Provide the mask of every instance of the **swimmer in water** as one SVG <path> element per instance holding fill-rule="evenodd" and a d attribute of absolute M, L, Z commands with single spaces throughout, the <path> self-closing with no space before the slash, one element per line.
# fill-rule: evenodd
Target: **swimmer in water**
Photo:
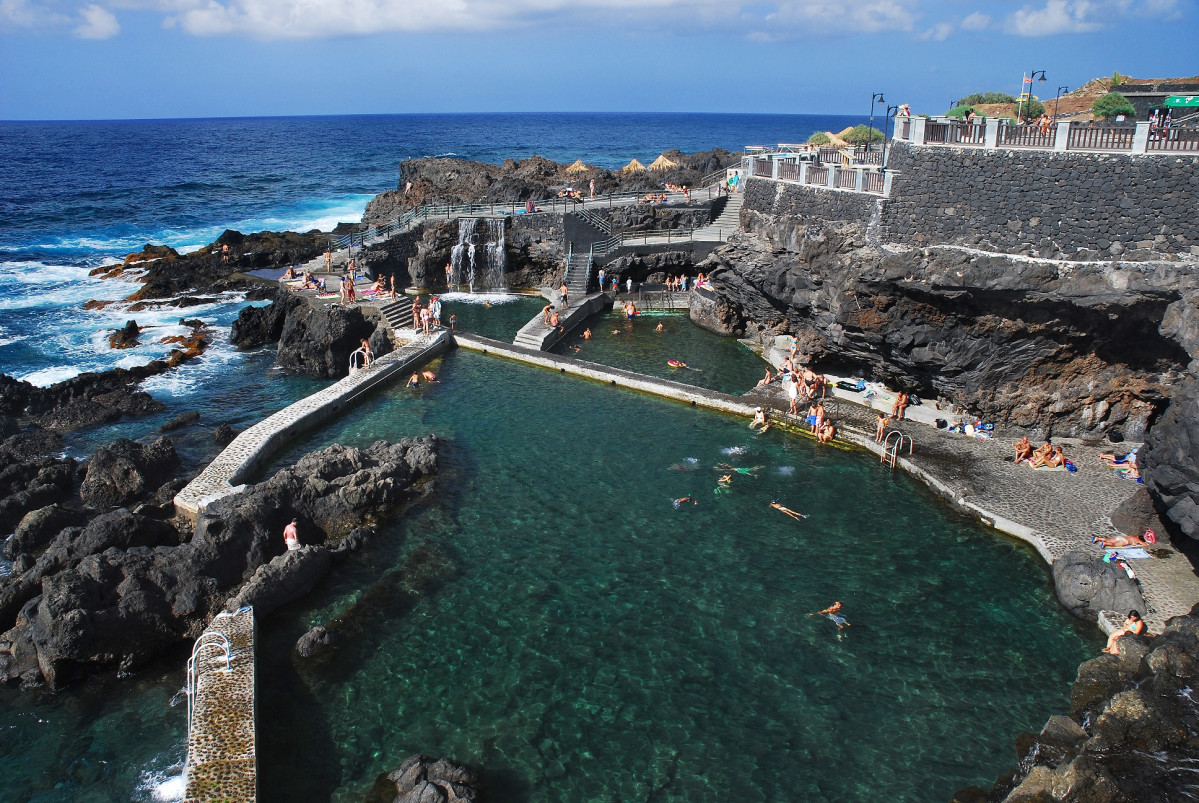
<path fill-rule="evenodd" d="M 756 474 L 763 466 L 743 467 L 735 467 L 726 463 L 720 463 L 715 466 L 715 469 L 721 471 L 730 471 L 751 476 L 756 476 Z"/>
<path fill-rule="evenodd" d="M 676 365 L 672 367 L 687 368 L 690 367 L 685 363 L 681 361 L 676 361 Z"/>
<path fill-rule="evenodd" d="M 771 508 L 777 509 L 790 517 L 796 520 L 807 518 L 807 516 L 784 506 L 779 502 L 779 498 L 777 498 L 768 505 Z"/>
<path fill-rule="evenodd" d="M 655 327 L 655 331 L 661 332 L 664 331 L 664 326 L 661 322 Z"/>
<path fill-rule="evenodd" d="M 408 381 L 406 387 L 417 387 L 420 381 L 420 377 L 419 373 L 413 373 Z"/>
<path fill-rule="evenodd" d="M 827 617 L 837 625 L 839 630 L 843 629 L 850 626 L 845 617 L 838 614 L 842 607 L 841 601 L 836 601 L 833 605 L 820 611 L 808 614 L 809 617 L 822 615 Z"/>
<path fill-rule="evenodd" d="M 676 510 L 681 508 L 681 506 L 690 501 L 693 505 L 697 504 L 697 501 L 689 496 L 685 496 L 680 498 L 673 500 L 673 505 Z"/>
<path fill-rule="evenodd" d="M 437 378 L 435 374 L 428 370 L 421 371 L 421 375 L 425 381 L 430 383 L 437 382 Z"/>
<path fill-rule="evenodd" d="M 613 335 L 618 335 L 621 333 L 619 329 L 615 329 L 611 331 Z"/>
<path fill-rule="evenodd" d="M 582 336 L 584 340 L 590 340 L 592 336 L 591 331 L 588 327 L 584 332 Z"/>

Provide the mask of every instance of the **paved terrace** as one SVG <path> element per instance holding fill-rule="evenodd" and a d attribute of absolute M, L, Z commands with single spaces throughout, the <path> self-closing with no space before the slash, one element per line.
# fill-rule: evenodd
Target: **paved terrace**
<path fill-rule="evenodd" d="M 901 430 L 915 440 L 914 454 L 901 456 L 898 465 L 922 480 L 960 510 L 979 519 L 984 524 L 1029 543 L 1048 564 L 1072 549 L 1099 550 L 1090 543 L 1092 536 L 1116 534 L 1108 516 L 1142 486 L 1119 478 L 1097 460 L 1101 449 L 1059 439 L 1079 469 L 1077 473 L 1037 470 L 1005 461 L 1012 453 L 1013 438 L 981 440 L 906 421 Z M 758 404 L 772 410 L 774 420 L 803 437 L 811 437 L 798 419 L 786 415 L 785 393 L 778 383 L 739 397 L 458 332 L 454 340 L 463 348 L 739 416 L 749 419 Z M 1146 620 L 1153 631 L 1160 631 L 1167 618 L 1187 613 L 1199 602 L 1199 582 L 1187 558 L 1163 541 L 1150 550 L 1154 559 L 1131 561 L 1147 604 Z M 838 440 L 882 456 L 883 446 L 874 442 L 875 409 L 889 411 L 890 399 L 873 399 L 873 408 L 864 405 L 860 394 L 835 389 L 833 401 L 825 403 L 838 427 Z M 913 409 L 922 419 L 933 414 L 918 407 Z"/>
<path fill-rule="evenodd" d="M 240 492 L 244 483 L 282 444 L 334 415 L 398 373 L 407 372 L 447 348 L 450 342 L 449 332 L 442 330 L 428 336 L 418 335 L 405 345 L 375 360 L 371 367 L 359 370 L 318 392 L 279 411 L 241 433 L 194 479 L 174 498 L 175 510 L 193 520 L 213 501 Z"/>
<path fill-rule="evenodd" d="M 214 802 L 233 803 L 251 803 L 256 800 L 257 787 L 255 693 L 255 626 L 252 608 L 230 614 L 217 615 L 205 632 L 224 634 L 231 648 L 231 658 L 227 672 L 223 649 L 208 645 L 197 655 L 197 676 L 189 730 L 184 802 L 189 803 Z"/>

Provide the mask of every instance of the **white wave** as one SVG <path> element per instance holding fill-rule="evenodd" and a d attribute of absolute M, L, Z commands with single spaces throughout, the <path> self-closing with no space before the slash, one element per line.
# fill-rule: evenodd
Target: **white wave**
<path fill-rule="evenodd" d="M 500 304 L 513 303 L 527 297 L 520 294 L 506 293 L 473 293 L 452 292 L 439 295 L 441 301 L 465 304 L 482 305 L 489 303 L 494 306 Z"/>
<path fill-rule="evenodd" d="M 23 341 L 29 338 L 26 336 L 20 336 L 6 337 L 0 336 L 0 347 Z"/>
<path fill-rule="evenodd" d="M 46 387 L 72 378 L 82 373 L 82 369 L 75 366 L 55 366 L 45 368 L 17 377 L 39 387 Z"/>
<path fill-rule="evenodd" d="M 167 803 L 175 803 L 184 799 L 186 788 L 186 771 L 185 762 L 179 761 L 164 769 L 152 766 L 142 770 L 139 775 L 132 799 Z M 157 764 L 159 760 L 155 759 L 151 764 Z"/>
<path fill-rule="evenodd" d="M 794 475 L 795 471 L 795 466 L 778 466 L 777 469 L 777 473 L 784 476 L 790 476 Z"/>
<path fill-rule="evenodd" d="M 749 447 L 743 445 L 741 446 L 735 446 L 722 448 L 721 452 L 726 455 L 735 456 L 743 455 L 749 452 Z"/>

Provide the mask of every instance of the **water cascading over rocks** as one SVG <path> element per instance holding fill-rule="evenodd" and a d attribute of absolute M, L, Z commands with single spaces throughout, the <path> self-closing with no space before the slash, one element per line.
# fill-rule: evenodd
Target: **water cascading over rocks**
<path fill-rule="evenodd" d="M 451 251 L 451 267 L 450 284 L 454 287 L 465 287 L 471 292 L 501 291 L 506 289 L 504 274 L 506 266 L 505 226 L 502 218 L 483 219 L 479 218 L 464 218 L 459 221 L 459 235 L 458 242 Z"/>

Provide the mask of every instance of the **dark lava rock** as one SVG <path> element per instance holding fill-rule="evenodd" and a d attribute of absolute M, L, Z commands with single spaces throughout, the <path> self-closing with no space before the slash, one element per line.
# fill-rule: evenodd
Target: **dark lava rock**
<path fill-rule="evenodd" d="M 6 553 L 10 558 L 23 553 L 33 553 L 50 542 L 55 536 L 65 528 L 80 525 L 85 521 L 83 511 L 56 503 L 29 512 L 21 520 L 5 548 Z"/>
<path fill-rule="evenodd" d="M 1169 407 L 1148 433 L 1144 446 L 1138 454 L 1138 460 L 1144 481 L 1166 517 L 1187 537 L 1199 540 L 1199 380 L 1192 377 L 1176 389 Z"/>
<path fill-rule="evenodd" d="M 86 373 L 43 389 L 0 373 L 0 413 L 22 418 L 26 421 L 50 430 L 65 431 L 118 419 L 124 415 L 137 415 L 161 411 L 165 406 L 146 393 L 136 389 L 136 384 L 146 378 L 170 370 L 171 364 L 166 360 L 156 360 L 145 366 L 129 369 L 119 368 L 96 374 Z"/>
<path fill-rule="evenodd" d="M 339 378 L 348 375 L 350 354 L 360 346 L 360 340 L 372 337 L 377 324 L 366 319 L 360 307 L 345 308 L 340 306 L 324 307 L 302 301 L 289 308 L 280 337 L 276 361 L 282 367 L 308 375 L 323 378 Z"/>
<path fill-rule="evenodd" d="M 1199 681 L 1199 606 L 1186 616 L 1172 618 L 1161 635 L 1154 637 L 1124 637 L 1119 641 L 1120 656 L 1103 655 L 1083 664 L 1071 693 L 1072 705 L 1070 717 L 1053 716 L 1039 735 L 1025 735 L 1016 741 L 1021 764 L 1013 774 L 1005 775 L 984 798 L 964 789 L 956 799 L 964 801 L 1006 801 L 1010 803 L 1091 803 L 1098 800 L 1116 803 L 1164 803 L 1192 798 L 1193 782 L 1186 768 L 1199 763 L 1199 707 L 1191 691 Z"/>
<path fill-rule="evenodd" d="M 282 606 L 303 596 L 322 578 L 328 573 L 332 566 L 332 556 L 329 550 L 319 546 L 305 546 L 277 556 L 265 565 L 260 566 L 249 581 L 226 605 L 226 611 L 233 612 L 244 606 L 254 606 L 256 616 L 265 616 Z"/>
<path fill-rule="evenodd" d="M 223 423 L 216 428 L 213 433 L 214 440 L 221 446 L 227 446 L 240 434 L 227 423 Z"/>
<path fill-rule="evenodd" d="M 68 501 L 73 494 L 75 461 L 69 458 L 63 459 L 41 457 L 31 460 L 11 463 L 0 468 L 0 532 L 11 532 L 27 513 L 55 503 Z"/>
<path fill-rule="evenodd" d="M 288 312 L 295 306 L 305 304 L 304 300 L 287 290 L 277 290 L 272 303 L 263 307 L 249 306 L 241 310 L 231 329 L 230 338 L 231 343 L 242 348 L 252 348 L 279 341 Z"/>
<path fill-rule="evenodd" d="M 179 465 L 179 458 L 170 439 L 161 437 L 148 446 L 126 439 L 121 439 L 96 451 L 87 464 L 87 474 L 80 488 L 80 496 L 85 504 L 98 507 L 125 505 L 141 497 L 154 488 Z"/>
<path fill-rule="evenodd" d="M 139 335 L 141 330 L 135 320 L 129 320 L 124 327 L 116 330 L 109 338 L 109 346 L 114 349 L 126 349 L 139 345 Z"/>
<path fill-rule="evenodd" d="M 196 637 L 211 618 L 250 581 L 248 596 L 268 607 L 298 593 L 332 561 L 327 549 L 305 549 L 254 579 L 258 570 L 285 552 L 281 534 L 285 522 L 298 517 L 304 541 L 332 545 L 367 521 L 383 517 L 428 488 L 423 482 L 437 469 L 437 439 L 431 437 L 392 444 L 381 441 L 364 450 L 336 446 L 308 455 L 270 479 L 210 506 L 189 539 L 166 522 L 121 508 L 96 517 L 85 528 L 69 527 L 58 533 L 35 562 L 24 555 L 0 590 L 0 637 L 0 681 L 30 682 L 40 677 L 52 687 L 60 687 L 103 667 L 129 672 L 182 641 Z"/>
<path fill-rule="evenodd" d="M 317 626 L 300 637 L 295 646 L 296 653 L 303 658 L 309 658 L 336 644 L 336 638 L 323 627 Z"/>
<path fill-rule="evenodd" d="M 465 766 L 456 764 L 444 758 L 434 759 L 421 755 L 413 755 L 404 761 L 398 769 L 379 777 L 367 800 L 372 801 L 392 801 L 396 803 L 454 803 L 459 800 L 465 803 L 481 800 L 479 777 L 476 772 Z"/>
<path fill-rule="evenodd" d="M 1131 610 L 1139 610 L 1143 615 L 1146 609 L 1144 600 L 1135 582 L 1118 566 L 1102 561 L 1102 555 L 1081 551 L 1070 551 L 1053 563 L 1053 574 L 1057 596 L 1062 605 L 1076 617 L 1094 623 L 1101 610 L 1115 611 L 1124 614 Z"/>
<path fill-rule="evenodd" d="M 200 418 L 200 413 L 197 411 L 185 411 L 159 427 L 157 432 L 168 432 L 196 423 Z"/>
<path fill-rule="evenodd" d="M 41 429 L 34 424 L 22 431 L 11 435 L 0 442 L 0 464 L 23 462 L 59 453 L 64 449 L 61 436 L 57 433 Z"/>

